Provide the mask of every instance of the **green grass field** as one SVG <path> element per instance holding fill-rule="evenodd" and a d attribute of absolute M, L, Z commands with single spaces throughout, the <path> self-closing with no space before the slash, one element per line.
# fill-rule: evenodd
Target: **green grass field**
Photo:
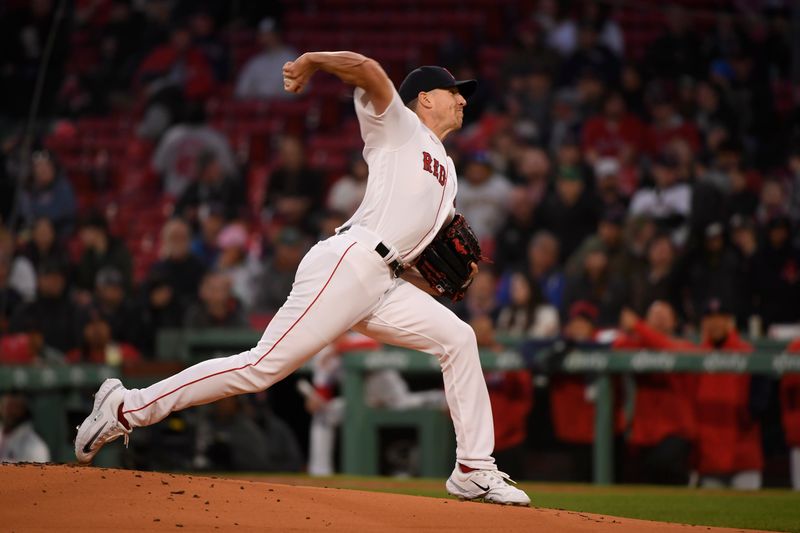
<path fill-rule="evenodd" d="M 606 487 L 571 484 L 520 483 L 520 487 L 530 493 L 534 506 L 642 519 L 700 525 L 792 532 L 800 533 L 800 493 L 786 490 L 767 490 L 748 492 L 626 485 Z M 300 485 L 308 485 L 438 497 L 446 497 L 442 480 L 415 479 L 371 478 L 340 476 L 325 478 L 313 478 L 298 476 L 246 475 L 247 479 L 255 479 Z M 230 474 L 222 477 L 238 477 Z"/>

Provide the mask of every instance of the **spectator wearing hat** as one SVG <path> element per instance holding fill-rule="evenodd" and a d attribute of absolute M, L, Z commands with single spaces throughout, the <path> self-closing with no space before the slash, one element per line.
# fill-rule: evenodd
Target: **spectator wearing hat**
<path fill-rule="evenodd" d="M 585 256 L 592 250 L 601 248 L 607 253 L 610 272 L 623 275 L 627 268 L 627 255 L 623 238 L 623 228 L 626 212 L 623 206 L 611 206 L 604 211 L 599 221 L 596 232 L 585 239 L 580 246 L 569 258 L 566 264 L 565 271 L 568 276 L 575 276 L 579 275 L 583 267 Z"/>
<path fill-rule="evenodd" d="M 89 314 L 96 313 L 106 322 L 111 329 L 112 339 L 134 345 L 139 345 L 142 339 L 141 334 L 141 311 L 133 299 L 127 296 L 124 277 L 120 271 L 113 267 L 104 267 L 97 273 L 93 301 L 87 310 Z"/>
<path fill-rule="evenodd" d="M 103 215 L 98 213 L 93 213 L 81 221 L 79 234 L 83 249 L 80 259 L 75 270 L 75 280 L 77 288 L 90 292 L 94 289 L 99 272 L 105 268 L 114 269 L 121 277 L 123 289 L 127 292 L 131 287 L 132 279 L 132 258 L 124 243 L 110 234 L 107 221 Z"/>
<path fill-rule="evenodd" d="M 37 297 L 33 302 L 27 303 L 18 308 L 11 320 L 11 332 L 41 331 L 44 343 L 64 352 L 68 351 L 79 344 L 78 309 L 68 296 L 67 289 L 67 270 L 65 265 L 56 261 L 42 262 L 37 272 Z"/>
<path fill-rule="evenodd" d="M 800 309 L 797 304 L 800 298 L 800 253 L 791 241 L 792 233 L 792 223 L 786 215 L 778 215 L 769 220 L 765 227 L 763 244 L 754 256 L 754 289 L 757 303 L 757 312 L 761 317 L 765 328 L 776 323 L 793 323 L 800 320 Z"/>
<path fill-rule="evenodd" d="M 537 210 L 536 217 L 537 225 L 553 233 L 561 245 L 560 262 L 565 261 L 577 248 L 586 237 L 594 233 L 597 224 L 599 207 L 594 197 L 587 192 L 582 174 L 578 167 L 560 167 L 556 176 L 555 190 L 548 195 Z"/>
<path fill-rule="evenodd" d="M 238 176 L 226 174 L 231 169 L 225 169 L 215 153 L 211 151 L 203 151 L 197 157 L 195 178 L 191 181 L 182 194 L 175 205 L 174 212 L 193 226 L 198 224 L 200 213 L 213 207 L 221 209 L 226 220 L 231 220 L 238 217 L 244 203 L 244 194 Z"/>
<path fill-rule="evenodd" d="M 629 456 L 638 467 L 636 475 L 629 475 L 629 481 L 659 484 L 687 485 L 689 477 L 689 463 L 690 447 L 696 436 L 696 425 L 692 400 L 696 384 L 696 375 L 667 373 L 663 374 L 639 374 L 635 375 L 636 391 L 633 415 L 627 442 Z M 623 309 L 620 318 L 620 334 L 613 342 L 614 349 L 637 349 L 668 350 L 674 352 L 696 352 L 698 347 L 689 342 L 675 337 L 677 326 L 677 319 L 674 308 L 665 301 L 655 301 L 647 308 L 647 314 L 644 320 L 630 309 Z"/>
<path fill-rule="evenodd" d="M 66 176 L 60 171 L 52 154 L 47 151 L 38 151 L 33 154 L 31 164 L 31 178 L 29 184 L 22 192 L 20 196 L 19 210 L 21 218 L 26 226 L 31 226 L 35 220 L 42 217 L 49 218 L 53 223 L 59 236 L 67 236 L 73 228 L 77 209 L 77 205 L 73 188 Z"/>
<path fill-rule="evenodd" d="M 352 216 L 362 201 L 366 192 L 367 182 L 369 171 L 368 165 L 360 153 L 354 153 L 351 157 L 349 167 L 349 172 L 337 180 L 331 188 L 327 200 L 327 208 L 334 211 L 342 213 L 348 218 Z"/>
<path fill-rule="evenodd" d="M 666 152 L 657 157 L 653 162 L 652 171 L 654 186 L 640 189 L 633 195 L 629 209 L 629 214 L 633 216 L 645 216 L 655 221 L 662 230 L 671 232 L 673 240 L 679 245 L 683 244 L 688 238 L 687 220 L 691 212 L 692 198 L 692 189 L 688 184 L 680 182 L 678 172 L 679 162 L 673 153 Z"/>
<path fill-rule="evenodd" d="M 276 21 L 271 18 L 265 18 L 258 24 L 258 39 L 262 49 L 260 53 L 248 61 L 243 67 L 236 84 L 235 93 L 236 97 L 242 99 L 269 98 L 286 98 L 292 95 L 284 90 L 282 72 L 283 65 L 287 62 L 294 60 L 298 54 L 293 48 L 283 43 Z"/>
<path fill-rule="evenodd" d="M 695 409 L 698 431 L 695 449 L 697 470 L 701 487 L 711 488 L 730 487 L 738 489 L 756 489 L 761 488 L 763 463 L 760 423 L 751 412 L 751 375 L 715 373 L 699 375 L 695 400 Z M 738 336 L 732 311 L 724 299 L 715 296 L 708 299 L 705 305 L 701 326 L 702 348 L 723 353 L 731 352 L 731 357 L 752 351 L 752 347 Z"/>
<path fill-rule="evenodd" d="M 275 313 L 285 301 L 291 290 L 295 274 L 308 245 L 306 238 L 297 228 L 286 227 L 278 234 L 273 253 L 265 262 L 262 273 L 257 284 L 258 289 L 253 305 L 253 311 L 260 313 Z"/>
<path fill-rule="evenodd" d="M 232 284 L 228 275 L 218 272 L 211 272 L 205 275 L 199 289 L 199 300 L 188 309 L 184 318 L 184 325 L 189 328 L 238 328 L 247 326 L 247 322 L 241 307 L 232 290 Z"/>
<path fill-rule="evenodd" d="M 95 310 L 90 310 L 82 328 L 82 341 L 80 346 L 69 351 L 66 355 L 67 362 L 74 364 L 79 363 L 88 363 L 119 366 L 125 363 L 135 362 L 140 359 L 140 355 L 136 348 L 128 343 L 119 341 L 114 338 L 111 325 L 102 315 Z"/>
<path fill-rule="evenodd" d="M 179 219 L 171 219 L 162 227 L 160 258 L 151 268 L 151 272 L 158 271 L 162 273 L 173 288 L 176 297 L 183 310 L 195 300 L 200 282 L 206 269 L 200 260 L 191 254 L 190 248 L 191 242 L 191 232 L 187 223 Z"/>
<path fill-rule="evenodd" d="M 233 223 L 225 227 L 220 233 L 218 239 L 218 247 L 220 251 L 216 264 L 216 270 L 227 275 L 231 280 L 233 294 L 245 309 L 251 309 L 258 290 L 258 284 L 263 268 L 261 261 L 248 251 L 248 233 L 244 225 L 240 223 Z"/>
<path fill-rule="evenodd" d="M 15 463 L 22 462 L 45 463 L 52 460 L 48 446 L 36 432 L 33 423 L 29 399 L 20 392 L 6 392 L 0 398 L 0 463 Z"/>
<path fill-rule="evenodd" d="M 695 321 L 699 318 L 697 312 L 703 308 L 704 302 L 713 295 L 725 296 L 726 301 L 741 324 L 745 324 L 749 313 L 748 304 L 751 299 L 751 295 L 743 293 L 743 289 L 748 285 L 737 252 L 727 244 L 725 227 L 722 222 L 714 222 L 705 228 L 702 241 L 697 248 L 685 256 L 686 267 L 684 283 L 691 298 L 691 310 L 688 315 Z"/>
<path fill-rule="evenodd" d="M 622 167 L 617 159 L 612 157 L 600 157 L 594 165 L 595 190 L 603 210 L 620 206 L 627 208 L 630 196 L 635 191 L 636 185 L 635 180 L 625 178 Z"/>
<path fill-rule="evenodd" d="M 140 305 L 141 313 L 141 333 L 138 345 L 145 356 L 152 356 L 156 354 L 157 335 L 160 330 L 180 328 L 183 324 L 183 311 L 178 301 L 176 294 L 164 273 L 157 269 L 149 274 L 142 287 L 142 301 Z"/>
<path fill-rule="evenodd" d="M 550 379 L 550 409 L 555 435 L 565 446 L 572 458 L 573 471 L 570 480 L 589 480 L 591 476 L 591 448 L 594 441 L 594 426 L 596 389 L 593 376 L 581 375 L 553 374 Z M 543 361 L 552 358 L 562 358 L 574 348 L 585 349 L 608 349 L 608 344 L 599 340 L 599 332 L 597 325 L 599 310 L 593 303 L 586 301 L 576 301 L 569 308 L 561 339 L 539 354 Z M 614 408 L 615 432 L 620 432 L 624 426 L 624 420 L 620 390 L 615 380 Z"/>
<path fill-rule="evenodd" d="M 756 172 L 746 169 L 743 164 L 742 146 L 738 141 L 726 140 L 718 145 L 713 154 L 713 158 L 707 170 L 698 174 L 693 193 L 692 208 L 692 225 L 695 232 L 700 232 L 709 224 L 717 220 L 728 219 L 737 214 L 744 216 L 754 216 L 758 203 L 758 197 L 754 192 L 760 184 L 761 178 Z"/>
<path fill-rule="evenodd" d="M 476 152 L 469 157 L 461 179 L 460 179 L 456 201 L 462 214 L 465 216 L 476 235 L 481 241 L 492 238 L 500 228 L 508 210 L 511 191 L 511 185 L 506 177 L 494 172 L 488 152 Z"/>

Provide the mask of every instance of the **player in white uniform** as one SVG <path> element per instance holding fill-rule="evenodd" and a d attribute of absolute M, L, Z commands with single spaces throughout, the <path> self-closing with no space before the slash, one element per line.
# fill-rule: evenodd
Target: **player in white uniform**
<path fill-rule="evenodd" d="M 155 424 L 172 412 L 233 395 L 264 390 L 285 377 L 350 328 L 385 343 L 434 354 L 441 363 L 446 396 L 457 438 L 457 463 L 445 486 L 450 493 L 465 499 L 477 499 L 506 504 L 529 505 L 527 494 L 508 483 L 509 477 L 497 469 L 492 455 L 494 444 L 492 413 L 473 330 L 427 293 L 429 286 L 414 269 L 408 267 L 453 215 L 457 186 L 454 166 L 441 141 L 461 126 L 466 97 L 475 90 L 475 80 L 457 82 L 449 72 L 439 67 L 422 67 L 410 73 L 397 92 L 378 62 L 352 52 L 312 52 L 284 66 L 285 89 L 299 93 L 317 70 L 326 71 L 355 86 L 354 101 L 370 171 L 364 201 L 350 220 L 334 236 L 316 244 L 300 263 L 291 293 L 254 348 L 233 356 L 204 361 L 145 389 L 125 389 L 117 379 L 106 380 L 96 395 L 93 411 L 79 428 L 74 448 L 79 462 L 89 462 L 104 444 L 123 435 L 126 441 L 132 428 Z"/>

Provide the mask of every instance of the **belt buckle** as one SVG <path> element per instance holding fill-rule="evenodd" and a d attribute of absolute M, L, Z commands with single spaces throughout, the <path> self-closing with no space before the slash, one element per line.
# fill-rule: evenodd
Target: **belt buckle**
<path fill-rule="evenodd" d="M 406 268 L 400 261 L 395 260 L 390 266 L 392 267 L 392 272 L 395 278 L 400 278 L 404 272 Z"/>

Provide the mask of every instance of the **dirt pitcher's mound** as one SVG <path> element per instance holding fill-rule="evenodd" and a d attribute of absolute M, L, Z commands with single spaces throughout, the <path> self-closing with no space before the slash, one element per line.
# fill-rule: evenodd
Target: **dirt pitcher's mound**
<path fill-rule="evenodd" d="M 27 532 L 48 530 L 71 531 L 237 531 L 416 532 L 494 532 L 653 532 L 732 531 L 715 528 L 686 526 L 545 509 L 505 507 L 443 499 L 314 487 L 299 487 L 258 482 L 85 467 L 49 465 L 0 465 L 0 522 L 3 531 Z"/>

